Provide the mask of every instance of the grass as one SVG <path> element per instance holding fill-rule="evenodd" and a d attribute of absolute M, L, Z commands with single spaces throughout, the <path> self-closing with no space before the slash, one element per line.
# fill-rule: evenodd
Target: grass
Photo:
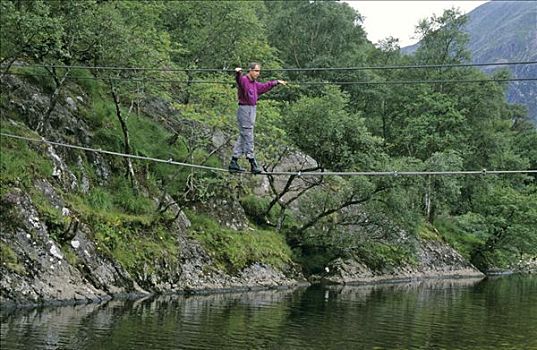
<path fill-rule="evenodd" d="M 76 84 L 82 87 L 85 92 L 89 95 L 95 98 L 99 95 L 99 93 L 105 89 L 105 84 L 103 81 L 95 79 L 94 77 L 88 69 L 73 69 L 70 73 L 71 76 L 76 79 Z"/>
<path fill-rule="evenodd" d="M 53 170 L 53 166 L 51 161 L 35 150 L 35 147 L 40 148 L 45 146 L 41 145 L 30 147 L 30 143 L 26 141 L 2 136 L 0 139 L 0 195 L 3 195 L 5 191 L 10 189 L 13 184 L 21 183 L 23 185 L 29 185 L 36 178 L 47 178 L 51 176 Z M 25 127 L 21 125 L 2 120 L 0 129 L 2 132 L 34 138 L 36 135 L 31 132 Z"/>
<path fill-rule="evenodd" d="M 8 269 L 18 274 L 25 274 L 25 268 L 18 260 L 17 254 L 13 250 L 12 248 L 2 241 L 0 241 L 0 249 L 1 263 Z"/>
<path fill-rule="evenodd" d="M 292 251 L 287 245 L 282 235 L 272 231 L 255 229 L 240 231 L 236 231 L 223 228 L 213 219 L 203 214 L 188 211 L 187 215 L 191 221 L 192 225 L 190 231 L 193 237 L 199 240 L 208 253 L 213 259 L 218 268 L 233 274 L 254 263 L 264 263 L 278 268 L 282 268 L 291 262 Z"/>
<path fill-rule="evenodd" d="M 114 222 L 99 221 L 93 224 L 97 249 L 103 253 L 114 258 L 130 273 L 137 275 L 144 273 L 151 273 L 155 272 L 159 269 L 159 265 L 167 265 L 176 261 L 179 255 L 179 247 L 177 243 L 176 236 L 168 229 L 162 225 L 156 224 L 149 226 L 145 226 L 135 222 L 129 222 L 122 220 L 118 220 Z"/>
<path fill-rule="evenodd" d="M 465 258 L 471 261 L 471 253 L 476 247 L 483 244 L 484 242 L 483 238 L 478 237 L 463 230 L 454 218 L 446 217 L 439 217 L 434 221 L 434 225 L 441 234 L 442 238 Z"/>
<path fill-rule="evenodd" d="M 420 239 L 428 241 L 440 241 L 443 239 L 442 238 L 439 233 L 435 227 L 428 223 L 423 221 L 418 227 L 418 235 Z"/>
<path fill-rule="evenodd" d="M 355 251 L 356 255 L 369 267 L 375 270 L 379 271 L 384 269 L 388 269 L 399 266 L 410 265 L 414 266 L 418 264 L 417 258 L 409 248 L 380 242 L 372 242 L 374 241 L 366 243 Z"/>

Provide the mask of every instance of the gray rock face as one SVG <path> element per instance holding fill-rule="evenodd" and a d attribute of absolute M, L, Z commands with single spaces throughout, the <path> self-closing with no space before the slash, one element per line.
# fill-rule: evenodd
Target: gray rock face
<path fill-rule="evenodd" d="M 106 299 L 119 294 L 140 294 L 211 290 L 242 289 L 295 285 L 296 281 L 288 277 L 282 272 L 265 265 L 255 264 L 232 276 L 217 270 L 212 266 L 212 260 L 199 243 L 187 237 L 184 231 L 190 224 L 184 213 L 180 215 L 175 226 L 177 233 L 177 244 L 181 247 L 180 258 L 176 261 L 168 261 L 157 273 L 147 274 L 143 271 L 135 276 L 130 275 L 121 265 L 101 253 L 92 238 L 93 234 L 90 227 L 72 215 L 66 219 L 68 223 L 62 236 L 65 242 L 61 245 L 48 229 L 44 219 L 40 216 L 29 196 L 22 189 L 15 188 L 2 198 L 2 219 L 9 219 L 11 226 L 3 227 L 2 244 L 11 247 L 23 269 L 15 270 L 2 263 L 0 267 L 0 303 L 32 304 L 62 301 L 71 302 L 85 302 Z M 55 206 L 63 208 L 63 212 L 70 216 L 70 212 L 47 181 L 40 181 L 37 186 Z M 69 262 L 66 257 L 69 254 L 76 256 L 76 263 Z"/>
<path fill-rule="evenodd" d="M 0 263 L 0 303 L 33 304 L 52 302 L 85 302 L 105 299 L 120 294 L 137 294 L 197 291 L 212 289 L 254 288 L 295 284 L 295 280 L 268 266 L 256 264 L 232 276 L 214 268 L 212 260 L 198 242 L 188 237 L 187 230 L 191 223 L 178 205 L 172 205 L 169 209 L 177 218 L 170 228 L 179 249 L 178 259 L 161 259 L 154 263 L 154 270 L 146 266 L 130 274 L 122 265 L 100 249 L 95 240 L 95 228 L 83 221 L 69 205 L 64 195 L 74 192 L 89 193 L 94 185 L 106 185 L 112 177 L 112 168 L 108 159 L 99 153 L 75 151 L 57 146 L 30 144 L 33 149 L 49 158 L 54 166 L 52 176 L 46 179 L 33 179 L 33 188 L 46 203 L 40 203 L 55 212 L 38 211 L 38 203 L 32 202 L 32 197 L 23 186 L 13 188 L 1 198 L 0 216 L 2 224 L 0 242 L 9 259 Z M 72 95 L 66 90 L 54 110 L 43 135 L 46 140 L 70 143 L 77 139 L 79 145 L 92 145 L 92 134 L 82 118 L 77 115 L 89 102 L 87 97 Z M 1 76 L 2 89 L 9 92 L 9 103 L 0 105 L 1 115 L 17 115 L 19 121 L 7 121 L 15 126 L 33 125 L 47 109 L 50 97 L 34 85 L 25 82 L 15 76 Z M 229 199 L 208 204 L 206 210 L 210 210 L 222 226 L 230 229 L 239 230 L 248 228 L 248 221 L 240 204 L 235 200 Z M 166 103 L 154 99 L 143 107 L 156 118 L 163 119 L 165 125 L 177 124 L 177 113 Z M 83 156 L 94 167 L 96 178 L 90 179 L 83 166 Z M 165 203 L 172 203 L 173 199 L 167 194 L 164 199 Z M 67 134 L 70 141 L 64 142 Z"/>
<path fill-rule="evenodd" d="M 419 261 L 417 266 L 405 266 L 383 271 L 374 271 L 364 264 L 354 259 L 337 259 L 329 264 L 324 275 L 315 277 L 323 283 L 335 284 L 370 283 L 385 281 L 414 280 L 430 278 L 442 278 L 451 277 L 455 278 L 464 277 L 484 277 L 484 275 L 466 260 L 456 251 L 448 245 L 442 242 L 436 241 L 420 241 L 420 245 L 418 248 Z"/>
<path fill-rule="evenodd" d="M 51 300 L 92 300 L 106 297 L 106 293 L 88 282 L 85 276 L 67 262 L 59 247 L 49 234 L 46 226 L 35 209 L 29 197 L 22 190 L 15 188 L 2 199 L 2 218 L 16 219 L 17 227 L 3 227 L 2 237 L 2 243 L 11 247 L 22 266 L 22 271 L 16 272 L 9 269 L 3 264 L 1 265 L 0 290 L 0 301 L 4 302 L 9 301 L 20 303 L 36 303 Z"/>

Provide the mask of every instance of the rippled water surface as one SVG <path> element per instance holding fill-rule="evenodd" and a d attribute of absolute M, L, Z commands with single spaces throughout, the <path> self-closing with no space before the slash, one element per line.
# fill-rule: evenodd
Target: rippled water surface
<path fill-rule="evenodd" d="M 168 296 L 132 301 L 111 301 L 99 304 L 12 310 L 4 308 L 1 313 L 1 349 L 241 349 L 537 349 L 537 276 L 508 276 L 481 280 L 440 280 L 417 283 L 368 286 L 322 287 L 318 286 L 288 290 L 219 294 L 198 296 Z"/>

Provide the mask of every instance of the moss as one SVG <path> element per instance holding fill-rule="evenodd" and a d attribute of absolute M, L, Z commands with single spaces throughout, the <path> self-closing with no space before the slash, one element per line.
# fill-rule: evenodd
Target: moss
<path fill-rule="evenodd" d="M 286 264 L 290 263 L 292 254 L 290 248 L 286 245 L 284 237 L 279 233 L 267 230 L 253 229 L 242 231 L 236 231 L 223 228 L 211 218 L 205 215 L 188 211 L 187 214 L 192 223 L 190 231 L 193 237 L 199 240 L 208 253 L 214 260 L 218 268 L 225 270 L 229 273 L 235 273 L 255 262 L 268 264 L 277 268 L 283 268 Z"/>
<path fill-rule="evenodd" d="M 3 265 L 9 270 L 18 274 L 25 274 L 25 269 L 23 265 L 19 263 L 17 255 L 10 246 L 0 240 L 0 249 L 2 265 Z"/>
<path fill-rule="evenodd" d="M 257 224 L 261 224 L 267 221 L 274 221 L 274 215 L 270 216 L 274 213 L 273 209 L 269 214 L 270 217 L 266 217 L 265 213 L 270 203 L 270 199 L 261 197 L 254 195 L 248 195 L 240 198 L 240 203 L 244 210 L 247 216 L 254 220 Z"/>

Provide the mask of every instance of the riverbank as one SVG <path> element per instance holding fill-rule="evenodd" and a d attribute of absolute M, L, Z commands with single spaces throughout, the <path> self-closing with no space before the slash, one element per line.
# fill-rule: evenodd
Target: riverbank
<path fill-rule="evenodd" d="M 483 275 L 450 246 L 438 240 L 420 240 L 417 252 L 417 264 L 398 266 L 376 270 L 353 258 L 334 260 L 326 266 L 326 274 L 307 278 L 302 273 L 300 267 L 291 261 L 278 267 L 265 263 L 255 262 L 236 270 L 222 268 L 213 254 L 192 236 L 190 228 L 192 224 L 185 214 L 176 207 L 176 220 L 168 226 L 170 244 L 177 249 L 176 255 L 160 257 L 150 262 L 128 266 L 118 253 L 112 253 L 96 239 L 94 229 L 79 219 L 73 214 L 69 214 L 63 234 L 59 237 L 47 217 L 40 213 L 35 203 L 23 189 L 14 188 L 2 197 L 2 212 L 5 223 L 8 218 L 11 225 L 3 225 L 2 240 L 2 263 L 0 267 L 0 304 L 29 305 L 73 303 L 93 303 L 120 296 L 139 296 L 172 293 L 204 293 L 228 290 L 245 290 L 289 287 L 310 283 L 346 284 L 447 277 L 474 277 Z M 37 187 L 49 201 L 66 214 L 70 211 L 51 185 L 45 181 L 39 181 Z M 247 235 L 253 234 L 247 227 L 237 234 Z M 267 240 L 266 236 L 258 238 Z"/>

